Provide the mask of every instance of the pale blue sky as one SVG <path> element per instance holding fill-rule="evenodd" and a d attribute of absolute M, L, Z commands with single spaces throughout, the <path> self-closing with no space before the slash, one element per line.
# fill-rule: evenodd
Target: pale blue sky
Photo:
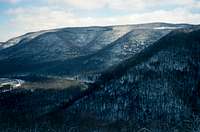
<path fill-rule="evenodd" d="M 159 22 L 182 23 L 200 24 L 200 0 L 0 0 L 0 41 L 5 41 L 13 37 L 29 32 L 63 27 L 80 26 L 103 25 L 112 25 L 131 24 L 153 22 Z"/>

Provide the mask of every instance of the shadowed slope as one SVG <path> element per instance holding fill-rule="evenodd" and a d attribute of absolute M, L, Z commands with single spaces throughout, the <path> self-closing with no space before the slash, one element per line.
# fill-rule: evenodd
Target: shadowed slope
<path fill-rule="evenodd" d="M 59 109 L 65 109 L 62 114 L 56 110 L 45 117 L 53 121 L 51 116 L 60 113 L 63 118 L 62 123 L 77 127 L 78 131 L 86 129 L 81 125 L 83 121 L 90 119 L 96 122 L 92 125 L 86 123 L 91 130 L 109 131 L 109 128 L 121 127 L 118 131 L 122 129 L 135 131 L 145 127 L 153 131 L 173 131 L 176 129 L 182 131 L 192 131 L 192 129 L 199 130 L 198 126 L 188 127 L 189 125 L 193 125 L 194 115 L 198 116 L 200 109 L 200 96 L 199 92 L 200 76 L 199 72 L 200 64 L 200 30 L 195 31 L 191 30 L 178 30 L 172 32 L 141 52 L 116 67 L 112 68 L 103 74 L 97 82 L 88 90 L 79 96 L 61 105 Z M 66 122 L 72 122 L 69 124 Z"/>

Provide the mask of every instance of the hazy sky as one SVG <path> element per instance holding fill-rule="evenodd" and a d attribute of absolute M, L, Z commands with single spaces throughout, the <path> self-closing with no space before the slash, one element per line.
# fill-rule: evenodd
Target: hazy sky
<path fill-rule="evenodd" d="M 11 38 L 28 32 L 61 27 L 79 26 L 102 25 L 111 25 L 143 23 L 152 22 L 162 22 L 181 23 L 185 23 L 200 24 L 200 0 L 0 0 L 0 41 L 5 41 Z"/>

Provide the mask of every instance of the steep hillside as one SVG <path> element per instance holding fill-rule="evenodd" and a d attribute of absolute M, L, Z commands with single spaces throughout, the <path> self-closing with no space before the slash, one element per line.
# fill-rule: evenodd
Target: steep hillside
<path fill-rule="evenodd" d="M 187 28 L 192 26 L 190 25 L 180 25 L 161 23 L 153 23 L 151 24 L 130 25 L 124 26 L 94 27 L 76 28 L 68 28 L 25 34 L 27 35 L 10 40 L 3 44 L 4 49 L 0 51 L 0 75 L 10 75 L 17 74 L 15 75 L 28 74 L 35 74 L 62 75 L 66 76 L 82 78 L 91 80 L 95 80 L 96 76 L 100 76 L 98 74 L 111 66 L 115 65 L 139 52 L 143 49 L 159 39 L 164 36 L 172 30 L 179 28 Z"/>
<path fill-rule="evenodd" d="M 2 60 L 0 62 L 0 75 L 17 75 L 28 73 L 32 75 L 20 77 L 26 82 L 18 89 L 0 95 L 0 131 L 42 131 L 81 131 L 85 132 L 96 131 L 102 132 L 123 131 L 140 131 L 171 132 L 175 131 L 188 132 L 196 132 L 200 131 L 200 53 L 200 31 L 198 26 L 182 25 L 176 25 L 155 23 L 151 24 L 126 26 L 104 27 L 91 27 L 91 34 L 88 28 L 72 28 L 62 29 L 75 33 L 65 40 L 64 39 L 64 33 L 52 32 L 47 32 L 27 41 L 23 40 L 11 46 L 0 51 L 0 56 Z M 70 44 L 81 49 L 77 57 L 68 56 L 67 58 L 63 57 L 59 58 L 63 53 L 56 55 L 48 50 L 55 49 L 49 49 L 44 46 L 43 49 L 38 48 L 42 45 L 53 46 L 53 38 L 58 35 L 63 36 L 62 41 Z M 103 35 L 98 35 L 93 40 L 94 30 L 99 33 L 106 34 L 105 37 L 113 34 L 114 27 L 125 33 L 120 37 L 116 37 L 114 41 L 109 39 L 101 42 Z M 90 84 L 64 78 L 60 75 L 75 76 L 79 80 L 78 75 L 82 75 L 83 78 L 91 73 L 91 78 L 86 77 L 89 80 L 94 80 L 95 76 L 100 76 L 94 83 Z M 41 54 L 36 50 L 44 50 L 47 59 L 39 59 Z M 48 37 L 42 42 L 44 36 L 53 35 L 50 42 Z M 108 32 L 104 32 L 105 28 L 113 28 Z M 59 76 L 55 78 L 49 78 L 51 74 Z M 47 74 L 48 76 L 38 76 L 34 74 Z M 50 52 L 55 58 L 48 58 Z M 84 35 L 80 42 L 76 39 Z M 91 43 L 99 45 L 92 47 Z M 88 53 L 81 52 L 88 49 Z M 37 49 L 33 52 L 35 44 Z M 32 48 L 29 49 L 29 43 Z M 69 39 L 73 37 L 73 41 Z M 87 39 L 84 38 L 88 35 Z"/>
<path fill-rule="evenodd" d="M 200 46 L 200 30 L 188 30 L 180 30 L 172 32 L 160 40 L 128 60 L 104 73 L 98 81 L 93 85 L 93 90 L 89 92 L 80 100 L 72 100 L 74 103 L 70 108 L 67 102 L 66 105 L 67 110 L 63 114 L 62 123 L 66 125 L 70 128 L 76 128 L 76 130 L 93 131 L 137 131 L 141 130 L 154 131 L 169 131 L 167 132 L 176 131 L 190 131 L 194 132 L 200 130 L 199 126 L 200 102 Z M 51 119 L 50 123 L 55 122 Z"/>

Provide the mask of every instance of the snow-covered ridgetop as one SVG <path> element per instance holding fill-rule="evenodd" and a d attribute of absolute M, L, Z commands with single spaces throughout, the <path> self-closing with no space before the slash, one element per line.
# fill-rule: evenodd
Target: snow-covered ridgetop
<path fill-rule="evenodd" d="M 69 31 L 73 33 L 75 31 L 80 31 L 78 36 L 76 44 L 80 44 L 82 47 L 83 43 L 82 41 L 86 42 L 85 40 L 85 39 L 89 41 L 89 39 L 93 38 L 94 34 L 92 35 L 86 35 L 86 34 L 89 30 L 93 30 L 93 33 L 96 29 L 96 33 L 103 29 L 110 28 L 113 30 L 109 32 L 110 31 L 105 32 L 97 38 L 101 39 L 96 41 L 102 41 L 100 42 L 104 45 L 105 45 L 114 41 L 128 32 L 135 29 L 149 29 L 162 30 L 166 29 L 171 30 L 183 28 L 187 27 L 189 25 L 183 24 L 177 24 L 159 23 L 146 23 L 148 24 L 144 24 L 126 25 L 111 26 L 103 27 L 86 27 L 68 28 L 58 29 L 46 30 L 35 32 L 28 33 L 24 35 L 11 39 L 4 43 L 1 43 L 0 41 L 0 49 L 3 49 L 8 48 L 17 44 L 24 39 L 26 43 L 27 42 L 45 33 L 51 32 L 64 31 L 64 30 Z M 98 49 L 102 47 L 97 43 L 96 47 L 92 47 L 95 49 L 96 48 Z M 107 38 L 111 38 L 110 41 L 106 41 L 109 40 L 105 38 Z M 104 39 L 105 39 L 105 42 L 102 42 Z M 85 30 L 85 31 L 83 30 L 84 28 Z M 81 35 L 82 32 L 82 37 Z M 86 44 L 88 43 L 84 43 Z"/>
<path fill-rule="evenodd" d="M 24 35 L 11 39 L 6 42 L 1 44 L 0 42 L 0 45 L 2 48 L 3 49 L 13 46 L 21 41 L 21 40 L 26 39 L 26 41 L 29 41 L 37 37 L 42 34 L 49 32 L 54 32 L 58 30 L 43 30 L 45 31 L 41 31 L 30 33 L 28 33 Z"/>

